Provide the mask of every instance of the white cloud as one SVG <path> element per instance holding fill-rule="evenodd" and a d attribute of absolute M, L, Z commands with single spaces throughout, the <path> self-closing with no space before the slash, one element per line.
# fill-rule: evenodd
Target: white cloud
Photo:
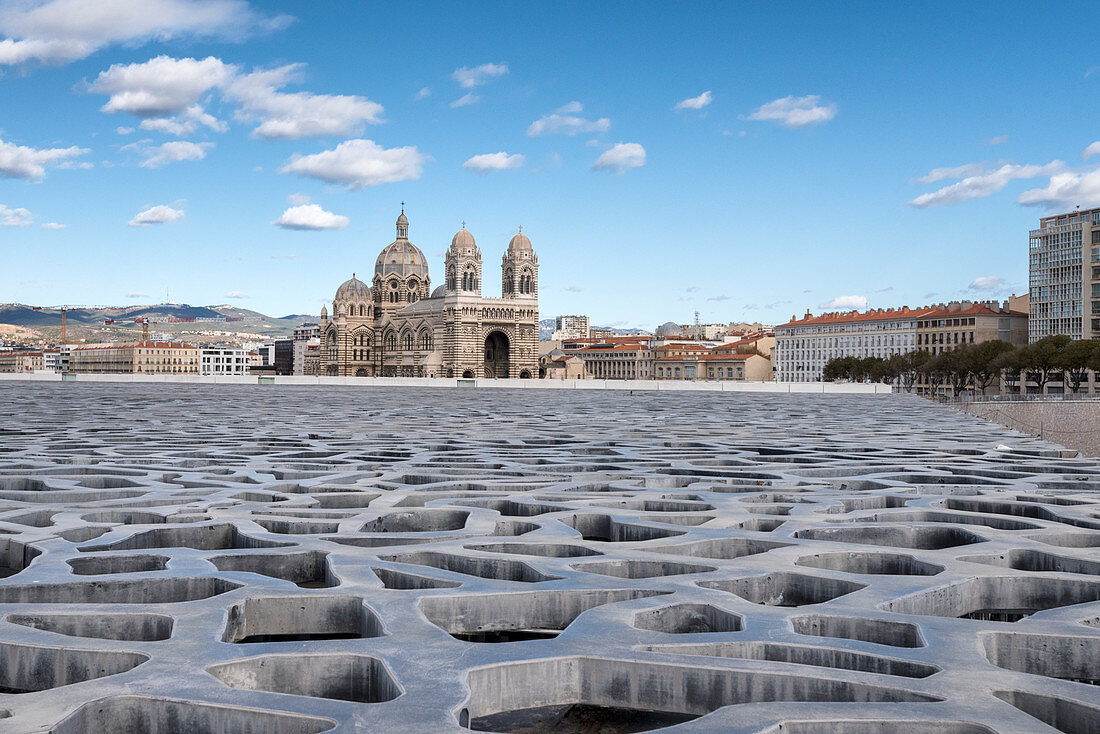
<path fill-rule="evenodd" d="M 1081 160 L 1085 161 L 1094 155 L 1100 154 L 1100 141 L 1089 144 L 1081 153 Z"/>
<path fill-rule="evenodd" d="M 1028 165 L 1006 164 L 992 171 L 967 176 L 960 181 L 920 196 L 908 202 L 910 206 L 921 208 L 962 203 L 974 199 L 987 197 L 1002 189 L 1013 180 L 1033 178 L 1054 173 L 1064 169 L 1064 164 L 1060 161 L 1054 161 L 1045 165 Z M 961 166 L 956 171 L 966 172 L 969 167 Z"/>
<path fill-rule="evenodd" d="M 414 146 L 386 149 L 369 140 L 355 139 L 342 142 L 333 149 L 310 155 L 294 154 L 280 170 L 284 173 L 319 179 L 330 183 L 345 184 L 350 191 L 382 184 L 417 179 L 421 176 L 424 163 L 430 159 Z"/>
<path fill-rule="evenodd" d="M 205 93 L 227 83 L 237 69 L 212 56 L 203 59 L 187 58 L 177 59 L 162 55 L 143 63 L 115 64 L 104 71 L 89 85 L 88 91 L 110 96 L 102 109 L 109 113 L 127 113 L 144 118 L 162 117 L 183 112 L 197 103 Z"/>
<path fill-rule="evenodd" d="M 120 135 L 128 135 L 132 134 L 136 129 L 132 127 L 128 127 L 120 126 L 116 128 L 116 133 Z"/>
<path fill-rule="evenodd" d="M 1005 143 L 1009 141 L 1010 137 L 1008 134 L 991 137 L 985 141 L 987 145 L 1000 145 Z"/>
<path fill-rule="evenodd" d="M 611 119 L 603 118 L 593 121 L 576 116 L 583 108 L 580 102 L 574 101 L 559 108 L 552 113 L 537 120 L 528 127 L 527 132 L 528 137 L 537 137 L 548 134 L 565 134 L 570 136 L 582 133 L 605 132 L 611 128 Z"/>
<path fill-rule="evenodd" d="M 266 16 L 256 12 L 243 0 L 83 0 L 25 0 L 0 6 L 0 33 L 10 37 L 0 41 L 0 64 L 17 64 L 34 61 L 56 64 L 66 63 L 87 57 L 98 49 L 114 44 L 140 45 L 149 41 L 162 41 L 181 38 L 218 38 L 239 39 L 258 31 L 282 28 L 291 20 L 288 15 Z"/>
<path fill-rule="evenodd" d="M 64 229 L 68 226 L 66 224 L 52 222 L 42 223 L 41 228 L 51 230 L 59 230 Z"/>
<path fill-rule="evenodd" d="M 152 118 L 143 120 L 139 127 L 144 130 L 162 132 L 180 137 L 192 134 L 201 125 L 219 133 L 227 131 L 228 127 L 226 123 L 207 113 L 201 105 L 195 104 L 190 107 L 182 114 L 174 117 Z"/>
<path fill-rule="evenodd" d="M 298 79 L 303 68 L 303 64 L 291 64 L 268 70 L 258 70 L 235 79 L 226 89 L 224 97 L 242 106 L 239 115 L 245 119 L 259 120 L 260 124 L 252 131 L 255 136 L 267 139 L 297 139 L 322 136 L 349 136 L 361 133 L 366 124 L 376 124 L 382 122 L 383 106 L 364 97 L 353 95 L 312 94 L 305 92 L 288 93 L 279 91 L 282 87 Z"/>
<path fill-rule="evenodd" d="M 156 205 L 143 210 L 133 217 L 128 224 L 133 227 L 145 227 L 150 225 L 170 223 L 178 222 L 184 218 L 185 212 L 179 209 L 175 209 L 165 205 Z"/>
<path fill-rule="evenodd" d="M 522 166 L 525 160 L 525 156 L 521 154 L 514 154 L 510 155 L 505 152 L 476 155 L 467 160 L 463 165 L 463 169 L 481 173 L 518 168 Z"/>
<path fill-rule="evenodd" d="M 287 200 L 288 204 L 292 206 L 298 206 L 311 203 L 312 200 L 310 196 L 302 193 L 295 193 L 288 195 Z"/>
<path fill-rule="evenodd" d="M 952 167 L 944 167 L 933 169 L 927 174 L 916 180 L 920 183 L 925 184 L 936 182 L 941 180 L 960 179 L 969 177 L 979 175 L 987 171 L 989 167 L 984 163 L 975 163 Z"/>
<path fill-rule="evenodd" d="M 150 146 L 147 141 L 142 141 L 124 146 L 120 150 L 132 150 L 141 153 L 144 157 L 139 166 L 145 168 L 158 168 L 168 164 L 176 162 L 201 160 L 205 158 L 207 149 L 213 147 L 213 143 L 195 143 L 187 141 L 172 141 L 156 146 Z"/>
<path fill-rule="evenodd" d="M 709 90 L 704 92 L 696 97 L 688 98 L 680 101 L 674 106 L 674 110 L 678 111 L 690 109 L 693 110 L 700 110 L 709 105 L 712 101 L 712 94 Z"/>
<path fill-rule="evenodd" d="M 232 299 L 244 299 L 249 297 L 246 294 L 240 291 L 229 291 L 222 297 Z"/>
<path fill-rule="evenodd" d="M 137 299 L 150 298 L 149 294 L 142 292 L 133 291 L 125 294 L 126 299 Z"/>
<path fill-rule="evenodd" d="M 291 260 L 299 258 L 297 254 L 280 254 L 278 255 L 271 255 L 270 258 L 276 260 Z"/>
<path fill-rule="evenodd" d="M 282 215 L 271 224 L 285 229 L 305 231 L 330 230 L 341 229 L 347 226 L 350 220 L 346 217 L 328 212 L 318 205 L 314 204 L 304 204 L 287 208 Z"/>
<path fill-rule="evenodd" d="M 646 152 L 643 146 L 636 143 L 619 143 L 599 156 L 591 168 L 595 170 L 602 170 L 621 173 L 631 168 L 644 166 L 646 162 Z"/>
<path fill-rule="evenodd" d="M 481 98 L 477 95 L 473 93 L 468 93 L 450 103 L 450 108 L 459 108 L 477 103 Z"/>
<path fill-rule="evenodd" d="M 1047 186 L 1026 191 L 1018 195 L 1017 202 L 1022 205 L 1036 205 L 1051 208 L 1069 209 L 1078 205 L 1085 209 L 1100 205 L 1100 167 L 1089 170 L 1077 171 L 1062 171 L 1051 174 Z"/>
<path fill-rule="evenodd" d="M 789 128 L 797 128 L 824 123 L 834 118 L 838 112 L 834 103 L 822 103 L 819 95 L 808 95 L 800 97 L 789 96 L 777 99 L 763 105 L 749 115 L 748 119 L 754 120 L 775 121 Z"/>
<path fill-rule="evenodd" d="M 470 89 L 484 84 L 508 73 L 509 69 L 506 64 L 499 64 L 488 63 L 475 67 L 463 67 L 456 69 L 451 76 L 463 88 Z"/>
<path fill-rule="evenodd" d="M 60 165 L 69 159 L 89 153 L 88 149 L 73 146 L 68 148 L 38 149 L 18 145 L 0 140 L 0 177 L 21 178 L 37 182 L 44 178 L 46 165 Z"/>
<path fill-rule="evenodd" d="M 424 99 L 430 96 L 432 92 L 430 87 L 424 87 L 419 90 L 415 96 L 415 99 L 420 100 Z"/>
<path fill-rule="evenodd" d="M 820 304 L 820 308 L 852 310 L 862 310 L 866 308 L 868 299 L 864 296 L 854 295 L 847 295 L 845 296 L 839 296 Z"/>
<path fill-rule="evenodd" d="M 24 208 L 10 208 L 0 203 L 0 226 L 7 227 L 29 227 L 33 222 L 33 217 L 30 211 Z"/>
<path fill-rule="evenodd" d="M 995 289 L 1004 284 L 1004 278 L 997 276 L 983 276 L 974 279 L 969 286 L 969 290 L 978 290 L 983 291 Z"/>

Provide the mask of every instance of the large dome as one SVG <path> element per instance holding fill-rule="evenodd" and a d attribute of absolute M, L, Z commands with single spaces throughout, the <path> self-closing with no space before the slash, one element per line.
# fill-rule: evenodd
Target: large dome
<path fill-rule="evenodd" d="M 440 285 L 431 292 L 430 298 L 443 298 L 446 294 L 446 290 L 445 285 Z"/>
<path fill-rule="evenodd" d="M 520 231 L 510 240 L 508 249 L 514 251 L 519 250 L 532 251 L 533 249 L 531 242 L 527 236 L 523 234 L 521 227 Z"/>
<path fill-rule="evenodd" d="M 473 236 L 465 227 L 465 222 L 463 222 L 462 229 L 454 235 L 451 245 L 453 249 L 464 248 L 473 248 L 477 246 Z"/>
<path fill-rule="evenodd" d="M 425 256 L 417 247 L 407 240 L 399 239 L 381 251 L 376 261 L 375 274 L 384 277 L 393 274 L 401 278 L 405 278 L 413 275 L 423 278 L 428 278 L 428 266 Z"/>
<path fill-rule="evenodd" d="M 659 336 L 680 336 L 682 332 L 681 326 L 673 322 L 667 322 L 657 327 L 656 334 Z"/>
<path fill-rule="evenodd" d="M 352 278 L 344 282 L 338 289 L 334 301 L 341 302 L 367 300 L 371 300 L 371 290 L 369 286 L 356 278 L 354 274 Z"/>

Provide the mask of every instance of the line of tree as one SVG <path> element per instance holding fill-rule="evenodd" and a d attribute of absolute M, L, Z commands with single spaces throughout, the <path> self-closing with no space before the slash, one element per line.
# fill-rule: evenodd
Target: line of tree
<path fill-rule="evenodd" d="M 1001 340 L 993 340 L 975 344 L 963 344 L 934 356 L 922 350 L 885 358 L 840 357 L 829 361 L 823 369 L 823 380 L 873 381 L 899 385 L 910 393 L 917 382 L 923 380 L 937 393 L 947 384 L 955 397 L 970 388 L 983 394 L 1002 377 L 1011 392 L 1018 392 L 1020 383 L 1033 382 L 1041 394 L 1049 382 L 1059 380 L 1074 394 L 1086 383 L 1088 371 L 1100 372 L 1100 340 L 1072 340 L 1068 335 L 1049 336 L 1023 347 L 1015 347 Z"/>

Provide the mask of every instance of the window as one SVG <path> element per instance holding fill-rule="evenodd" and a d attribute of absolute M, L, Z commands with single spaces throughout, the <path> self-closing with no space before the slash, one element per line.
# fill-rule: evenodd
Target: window
<path fill-rule="evenodd" d="M 413 338 L 412 334 L 407 332 L 403 337 L 404 349 L 407 351 L 413 351 Z"/>

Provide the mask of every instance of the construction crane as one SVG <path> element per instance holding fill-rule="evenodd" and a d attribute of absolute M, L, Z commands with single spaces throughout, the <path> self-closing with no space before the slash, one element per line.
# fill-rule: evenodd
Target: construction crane
<path fill-rule="evenodd" d="M 102 310 L 116 307 L 97 305 L 61 305 L 63 306 L 51 307 L 31 306 L 32 311 L 42 311 L 46 308 L 52 308 L 60 311 L 61 317 L 61 334 L 59 344 L 62 345 L 66 343 L 67 339 L 67 312 L 70 310 Z"/>
<path fill-rule="evenodd" d="M 142 341 L 149 341 L 149 324 L 172 323 L 217 322 L 267 321 L 265 317 L 180 317 L 168 316 L 152 318 L 145 316 L 131 319 L 105 319 L 103 324 L 129 323 L 142 324 Z"/>

